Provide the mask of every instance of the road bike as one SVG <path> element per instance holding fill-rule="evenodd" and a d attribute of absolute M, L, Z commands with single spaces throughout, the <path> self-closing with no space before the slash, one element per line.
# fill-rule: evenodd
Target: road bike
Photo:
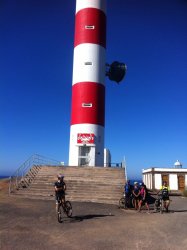
<path fill-rule="evenodd" d="M 132 195 L 132 194 L 128 197 L 124 194 L 122 198 L 120 198 L 119 203 L 119 208 L 125 208 L 123 209 L 132 208 L 134 207 L 134 199 Z"/>
<path fill-rule="evenodd" d="M 58 205 L 57 214 L 58 222 L 61 223 L 63 222 L 63 217 L 64 213 L 67 217 L 71 218 L 72 216 L 72 207 L 71 202 L 67 200 L 68 201 L 63 202 L 65 201 L 62 201 L 62 199 L 58 198 Z"/>
<path fill-rule="evenodd" d="M 158 197 L 155 201 L 154 206 L 154 211 L 156 212 L 160 212 L 162 214 L 164 210 L 164 201 L 162 195 L 158 195 Z"/>

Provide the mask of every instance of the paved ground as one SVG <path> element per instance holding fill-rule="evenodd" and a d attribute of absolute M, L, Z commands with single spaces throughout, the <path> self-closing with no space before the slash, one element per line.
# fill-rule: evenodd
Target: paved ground
<path fill-rule="evenodd" d="M 9 197 L 5 189 L 6 185 L 3 186 L 1 181 L 0 188 L 0 249 L 5 250 L 56 249 L 77 249 L 81 250 L 104 249 L 108 250 L 113 249 L 119 250 L 120 249 L 129 250 L 133 249 L 141 250 L 145 249 L 160 250 L 183 250 L 187 249 L 187 198 L 176 197 L 172 197 L 171 208 L 171 212 L 162 214 L 155 213 L 151 210 L 151 214 L 147 214 L 145 210 L 139 213 L 133 210 L 128 210 L 118 209 L 118 207 L 113 205 L 90 203 L 84 203 L 72 202 L 73 206 L 73 218 L 66 218 L 62 224 L 58 223 L 55 213 L 55 205 L 53 201 L 33 200 L 19 198 L 13 197 Z"/>

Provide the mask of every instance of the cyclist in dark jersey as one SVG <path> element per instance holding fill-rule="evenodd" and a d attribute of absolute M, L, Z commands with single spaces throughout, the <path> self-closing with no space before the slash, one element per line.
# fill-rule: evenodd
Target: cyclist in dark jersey
<path fill-rule="evenodd" d="M 130 180 L 127 180 L 125 185 L 124 186 L 125 201 L 127 203 L 125 204 L 127 208 L 129 206 L 130 204 L 131 199 L 130 201 L 131 193 L 131 189 L 132 189 L 130 184 Z"/>
<path fill-rule="evenodd" d="M 63 203 L 65 203 L 65 195 L 66 185 L 64 181 L 64 176 L 60 174 L 57 176 L 58 180 L 54 185 L 55 189 L 56 205 L 56 209 L 58 209 L 58 206 L 59 200 L 62 200 Z"/>
<path fill-rule="evenodd" d="M 134 198 L 134 206 L 136 210 L 138 209 L 139 199 L 140 194 L 140 190 L 137 181 L 136 183 L 135 181 L 134 186 L 132 193 Z"/>

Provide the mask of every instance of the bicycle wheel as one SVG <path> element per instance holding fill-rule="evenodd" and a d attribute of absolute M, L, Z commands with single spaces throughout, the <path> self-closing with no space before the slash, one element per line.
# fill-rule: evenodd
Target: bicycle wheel
<path fill-rule="evenodd" d="M 157 212 L 158 212 L 158 200 L 155 200 L 154 207 L 154 211 Z"/>
<path fill-rule="evenodd" d="M 119 202 L 119 208 L 125 208 L 126 201 L 124 197 L 120 199 Z"/>
<path fill-rule="evenodd" d="M 61 204 L 59 204 L 57 218 L 58 216 L 58 222 L 61 223 L 63 222 L 63 218 L 62 220 L 63 216 L 63 208 Z"/>
<path fill-rule="evenodd" d="M 164 202 L 165 201 L 161 200 L 160 205 L 160 212 L 162 215 L 164 208 Z"/>
<path fill-rule="evenodd" d="M 65 207 L 64 207 L 66 215 L 69 217 L 72 217 L 72 206 L 70 201 L 66 201 L 65 203 Z"/>

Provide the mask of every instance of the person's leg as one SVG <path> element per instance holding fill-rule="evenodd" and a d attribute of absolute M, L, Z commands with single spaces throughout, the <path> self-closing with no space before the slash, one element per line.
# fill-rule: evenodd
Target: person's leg
<path fill-rule="evenodd" d="M 136 210 L 138 210 L 139 206 L 139 201 L 136 197 Z"/>
<path fill-rule="evenodd" d="M 166 200 L 165 203 L 166 212 L 168 212 L 168 210 L 170 202 L 169 200 Z"/>
<path fill-rule="evenodd" d="M 148 202 L 146 200 L 145 204 L 147 208 L 148 212 L 150 211 Z"/>
<path fill-rule="evenodd" d="M 65 195 L 62 195 L 61 198 L 62 206 L 64 206 L 65 202 Z"/>
<path fill-rule="evenodd" d="M 139 209 L 139 202 L 141 201 L 141 207 L 142 205 L 143 200 L 142 202 L 139 198 L 138 197 L 137 200 L 137 209 Z"/>
<path fill-rule="evenodd" d="M 138 204 L 138 208 L 139 212 L 141 211 L 142 201 L 141 199 Z"/>
<path fill-rule="evenodd" d="M 126 207 L 130 207 L 130 195 L 128 194 L 126 194 L 126 200 L 125 198 L 126 202 Z"/>
<path fill-rule="evenodd" d="M 59 199 L 56 195 L 56 213 L 58 213 L 59 203 Z"/>
<path fill-rule="evenodd" d="M 137 201 L 136 197 L 134 198 L 135 210 L 137 210 Z"/>

